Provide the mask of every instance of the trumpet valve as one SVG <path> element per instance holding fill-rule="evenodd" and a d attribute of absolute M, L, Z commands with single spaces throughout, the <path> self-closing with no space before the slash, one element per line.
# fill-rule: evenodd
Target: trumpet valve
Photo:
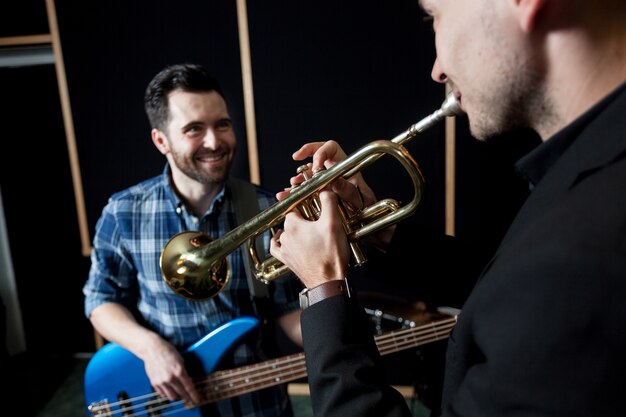
<path fill-rule="evenodd" d="M 311 170 L 309 165 L 307 164 L 303 165 L 301 165 L 301 166 L 297 168 L 297 174 L 299 174 L 303 176 L 304 180 L 305 181 L 311 178 L 308 173 Z"/>

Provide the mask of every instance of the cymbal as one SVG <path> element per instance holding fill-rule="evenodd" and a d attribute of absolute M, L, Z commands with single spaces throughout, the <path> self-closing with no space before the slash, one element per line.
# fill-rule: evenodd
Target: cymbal
<path fill-rule="evenodd" d="M 396 317 L 406 321 L 412 321 L 415 325 L 419 325 L 429 323 L 435 319 L 443 316 L 442 314 L 434 311 L 429 311 L 425 302 L 418 300 L 408 300 L 401 297 L 372 292 L 359 292 L 356 297 L 364 308 L 372 310 L 377 310 L 382 313 Z"/>

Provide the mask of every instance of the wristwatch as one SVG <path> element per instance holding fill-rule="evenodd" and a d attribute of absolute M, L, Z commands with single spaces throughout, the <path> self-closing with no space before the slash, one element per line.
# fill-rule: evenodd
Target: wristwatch
<path fill-rule="evenodd" d="M 306 288 L 301 291 L 299 295 L 301 311 L 303 311 L 307 308 L 316 303 L 327 298 L 337 295 L 343 295 L 349 298 L 351 297 L 351 293 L 347 278 L 342 279 L 344 280 L 335 280 L 329 281 L 310 289 Z"/>

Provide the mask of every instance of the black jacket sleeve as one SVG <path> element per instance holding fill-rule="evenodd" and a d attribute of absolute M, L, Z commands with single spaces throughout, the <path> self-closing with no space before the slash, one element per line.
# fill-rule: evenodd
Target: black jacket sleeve
<path fill-rule="evenodd" d="M 304 342 L 304 346 L 313 411 L 316 417 L 408 417 L 412 415 L 403 396 L 389 385 L 380 362 L 380 358 L 367 317 L 355 298 L 349 298 L 342 296 L 334 296 L 316 303 L 303 312 L 301 319 Z"/>

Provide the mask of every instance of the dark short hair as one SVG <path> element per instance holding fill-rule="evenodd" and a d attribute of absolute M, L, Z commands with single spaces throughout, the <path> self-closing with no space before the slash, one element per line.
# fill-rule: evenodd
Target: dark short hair
<path fill-rule="evenodd" d="M 196 64 L 184 63 L 167 66 L 154 77 L 149 84 L 146 90 L 144 98 L 144 105 L 151 127 L 163 131 L 169 119 L 168 96 L 172 91 L 179 89 L 188 92 L 208 92 L 215 91 L 226 100 L 222 90 L 217 80 L 211 76 L 203 66 Z"/>

